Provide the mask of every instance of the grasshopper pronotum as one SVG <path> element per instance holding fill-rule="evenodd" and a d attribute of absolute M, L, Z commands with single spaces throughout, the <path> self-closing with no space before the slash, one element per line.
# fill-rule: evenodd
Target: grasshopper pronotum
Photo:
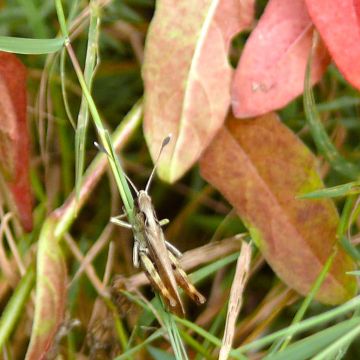
<path fill-rule="evenodd" d="M 158 160 L 164 147 L 169 143 L 171 137 L 169 136 L 164 139 L 157 159 L 151 174 L 146 185 L 145 190 L 138 190 L 128 177 L 128 181 L 136 193 L 136 198 L 133 216 L 127 216 L 126 212 L 120 216 L 111 218 L 111 222 L 123 227 L 130 228 L 133 232 L 134 237 L 133 262 L 135 267 L 141 266 L 153 287 L 159 292 L 169 310 L 180 316 L 184 316 L 185 312 L 177 287 L 178 284 L 188 295 L 192 300 L 199 304 L 203 304 L 206 300 L 204 296 L 198 292 L 187 276 L 185 272 L 181 267 L 177 259 L 181 257 L 181 253 L 173 245 L 166 241 L 161 226 L 169 222 L 166 219 L 161 221 L 158 220 L 150 197 L 148 193 L 156 168 Z M 121 219 L 125 218 L 132 219 L 131 223 L 127 223 Z"/>

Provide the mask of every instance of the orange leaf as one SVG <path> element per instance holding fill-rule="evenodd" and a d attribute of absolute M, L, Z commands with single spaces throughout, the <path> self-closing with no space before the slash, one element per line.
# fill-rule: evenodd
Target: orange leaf
<path fill-rule="evenodd" d="M 1 172 L 3 173 L 10 191 L 12 199 L 16 206 L 23 226 L 26 230 L 31 230 L 32 226 L 32 197 L 30 188 L 29 171 L 29 136 L 27 126 L 26 105 L 27 107 L 26 94 L 26 70 L 24 66 L 15 55 L 4 52 L 0 52 L 0 89 L 1 93 L 0 102 L 0 156 Z"/>
<path fill-rule="evenodd" d="M 239 118 L 258 116 L 283 107 L 303 92 L 306 64 L 311 49 L 313 28 L 311 20 L 307 12 L 304 0 L 270 0 L 258 24 L 247 41 L 235 73 L 232 91 L 232 105 L 235 116 Z M 312 77 L 312 85 L 320 80 L 329 62 L 329 57 L 323 43 L 319 42 L 313 58 Z"/>
<path fill-rule="evenodd" d="M 280 278 L 290 287 L 302 294 L 306 295 L 332 252 L 336 239 L 336 231 L 339 220 L 338 214 L 333 202 L 329 199 L 315 200 L 299 200 L 296 196 L 323 186 L 316 169 L 315 159 L 305 145 L 287 128 L 279 120 L 275 114 L 269 114 L 262 117 L 241 121 L 231 117 L 204 154 L 200 164 L 202 174 L 206 180 L 216 187 L 235 208 L 246 225 L 265 258 Z M 338 304 L 352 297 L 356 291 L 356 278 L 345 274 L 356 267 L 352 260 L 340 247 L 333 264 L 322 287 L 317 295 L 319 301 L 329 304 Z"/>
<path fill-rule="evenodd" d="M 173 182 L 182 176 L 198 159 L 202 151 L 209 143 L 224 121 L 230 101 L 229 89 L 232 77 L 232 70 L 228 62 L 228 54 L 231 38 L 240 31 L 248 27 L 252 22 L 254 0 L 220 0 L 216 1 L 204 0 L 199 1 L 185 0 L 181 1 L 159 0 L 157 4 L 156 12 L 147 36 L 143 73 L 145 90 L 144 115 L 144 132 L 153 160 L 157 157 L 161 142 L 169 133 L 173 133 L 173 139 L 161 159 L 158 167 L 159 175 L 166 181 Z"/>

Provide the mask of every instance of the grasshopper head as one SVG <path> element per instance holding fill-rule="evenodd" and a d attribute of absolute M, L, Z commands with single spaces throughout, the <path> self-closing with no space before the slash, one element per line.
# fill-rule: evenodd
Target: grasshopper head
<path fill-rule="evenodd" d="M 138 194 L 137 201 L 139 209 L 142 212 L 146 212 L 146 208 L 147 209 L 152 206 L 151 198 L 145 190 L 140 190 Z"/>

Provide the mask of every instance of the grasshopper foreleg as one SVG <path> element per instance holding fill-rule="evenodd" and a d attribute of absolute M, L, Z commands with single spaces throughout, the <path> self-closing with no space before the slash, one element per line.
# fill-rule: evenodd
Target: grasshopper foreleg
<path fill-rule="evenodd" d="M 127 216 L 125 212 L 124 214 L 118 215 L 120 216 L 112 217 L 110 219 L 111 223 L 115 224 L 119 226 L 127 228 L 132 229 L 132 225 L 125 221 L 121 220 L 122 219 Z"/>
<path fill-rule="evenodd" d="M 161 227 L 166 225 L 170 222 L 169 219 L 163 219 L 159 221 L 159 224 Z"/>

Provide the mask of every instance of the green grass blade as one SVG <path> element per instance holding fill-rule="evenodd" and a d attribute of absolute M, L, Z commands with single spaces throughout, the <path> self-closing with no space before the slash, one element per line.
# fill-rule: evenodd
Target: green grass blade
<path fill-rule="evenodd" d="M 222 308 L 212 322 L 212 323 L 208 331 L 212 335 L 216 336 L 216 334 L 221 332 L 225 325 L 227 312 L 227 308 L 228 307 L 224 306 Z M 212 347 L 210 343 L 206 340 L 204 340 L 202 344 L 202 348 L 206 351 L 210 351 Z M 201 360 L 202 358 L 199 353 L 198 356 L 194 359 L 197 360 Z"/>
<path fill-rule="evenodd" d="M 328 360 L 332 357 L 336 356 L 340 353 L 343 353 L 343 347 L 345 347 L 349 345 L 360 333 L 360 326 L 358 322 L 358 326 L 353 329 L 349 329 L 349 331 L 343 335 L 339 335 L 340 338 L 335 338 L 333 343 L 329 344 L 329 346 L 320 353 L 318 355 L 314 356 L 312 360 Z"/>
<path fill-rule="evenodd" d="M 193 336 L 184 331 L 181 331 L 181 336 L 185 343 L 197 352 L 197 356 L 195 359 L 197 358 L 213 360 L 213 356 L 208 352 L 207 351 L 205 346 L 197 341 Z"/>
<path fill-rule="evenodd" d="M 53 53 L 61 49 L 65 42 L 65 38 L 43 39 L 24 38 L 14 37 L 0 36 L 0 50 L 20 54 L 44 54 Z"/>
<path fill-rule="evenodd" d="M 283 351 L 275 354 L 264 357 L 264 360 L 301 360 L 306 359 L 317 354 L 331 345 L 335 341 L 356 329 L 358 332 L 360 327 L 360 318 L 354 318 L 335 325 L 297 342 L 293 344 Z"/>
<path fill-rule="evenodd" d="M 290 326 L 284 329 L 275 332 L 260 339 L 239 347 L 234 352 L 238 354 L 259 349 L 267 345 L 275 340 L 284 336 L 293 335 L 310 329 L 316 326 L 319 326 L 347 313 L 355 310 L 360 307 L 360 296 L 358 296 L 344 304 L 337 307 L 322 314 L 306 319 L 299 323 Z"/>
<path fill-rule="evenodd" d="M 86 83 L 83 73 L 70 43 L 67 41 L 65 45 L 73 65 L 84 96 L 88 104 L 91 115 L 102 143 L 109 156 L 108 157 L 111 169 L 114 175 L 116 183 L 126 210 L 130 223 L 133 215 L 133 198 L 129 187 L 119 161 L 116 155 L 108 132 L 104 127 L 95 103 L 92 97 L 89 89 Z M 67 32 L 61 1 L 57 0 L 56 4 L 58 16 L 63 33 Z M 91 10 L 93 13 L 98 11 L 96 4 L 92 3 Z"/>
<path fill-rule="evenodd" d="M 304 300 L 295 315 L 292 321 L 291 325 L 299 323 L 304 316 L 306 311 L 315 297 L 317 293 L 324 281 L 332 265 L 334 259 L 337 253 L 335 250 L 327 260 L 322 270 L 318 276 L 313 284 L 309 293 Z M 283 351 L 287 347 L 291 340 L 293 335 L 290 334 L 283 339 L 279 340 L 273 347 L 274 353 L 280 346 L 280 351 Z"/>
<path fill-rule="evenodd" d="M 142 110 L 142 104 L 139 100 L 132 108 L 124 118 L 122 122 L 118 126 L 112 135 L 112 140 L 115 144 L 119 144 L 119 142 L 126 141 L 125 139 L 133 133 L 139 126 L 141 122 Z M 79 207 L 74 198 L 70 198 L 70 202 L 65 209 L 60 219 L 56 228 L 56 235 L 58 238 L 62 237 L 69 228 L 74 222 L 77 211 Z M 85 186 L 98 170 L 99 164 L 103 163 L 102 162 L 102 157 L 107 156 L 104 154 L 98 154 L 93 160 L 85 172 L 84 177 L 83 186 Z M 79 206 L 83 206 L 86 198 L 83 197 L 83 201 Z"/>
<path fill-rule="evenodd" d="M 85 155 L 86 134 L 88 125 L 89 115 L 89 108 L 85 96 L 83 95 L 81 100 L 80 111 L 79 110 L 77 125 L 75 139 L 75 158 L 76 162 L 75 179 L 76 196 L 78 197 L 84 169 Z M 88 34 L 88 40 L 85 65 L 84 76 L 87 87 L 91 90 L 93 79 L 95 73 L 97 62 L 99 27 L 100 23 L 98 13 L 97 11 L 91 11 L 90 22 Z"/>
<path fill-rule="evenodd" d="M 167 352 L 163 350 L 156 348 L 152 346 L 148 346 L 147 349 L 151 356 L 156 360 L 173 360 L 175 359 L 174 355 Z"/>
<path fill-rule="evenodd" d="M 64 106 L 65 111 L 68 118 L 73 128 L 76 129 L 76 125 L 71 110 L 68 99 L 66 87 L 66 65 L 65 67 L 66 59 L 66 51 L 64 47 L 61 52 L 60 61 L 60 69 L 61 89 Z"/>
<path fill-rule="evenodd" d="M 351 182 L 344 184 L 324 189 L 317 190 L 312 192 L 301 195 L 298 196 L 299 199 L 309 199 L 332 198 L 346 196 L 360 193 L 360 183 L 358 182 Z"/>
<path fill-rule="evenodd" d="M 103 134 L 104 141 L 104 145 L 109 155 L 110 164 L 112 168 L 114 176 L 120 192 L 127 214 L 129 221 L 132 222 L 133 216 L 134 201 L 127 181 L 124 175 L 124 172 L 120 164 L 120 162 L 116 154 L 113 146 L 111 140 L 110 135 L 106 129 Z"/>
<path fill-rule="evenodd" d="M 216 347 L 220 347 L 222 343 L 222 341 L 217 337 L 211 334 L 210 333 L 194 323 L 188 320 L 180 318 L 176 318 L 176 321 L 201 336 L 209 342 L 216 346 Z"/>
<path fill-rule="evenodd" d="M 163 321 L 167 331 L 172 348 L 174 352 L 175 358 L 178 360 L 189 360 L 182 340 L 180 335 L 179 330 L 175 321 L 174 315 L 165 311 L 162 305 L 159 309 L 159 314 Z"/>
<path fill-rule="evenodd" d="M 59 22 L 61 31 L 63 35 L 67 38 L 69 37 L 66 21 L 62 5 L 61 0 L 55 0 L 55 4 Z"/>
<path fill-rule="evenodd" d="M 342 236 L 340 240 L 340 242 L 345 251 L 356 261 L 360 262 L 360 253 L 358 249 L 353 245 L 351 243 L 347 237 L 346 236 Z"/>
<path fill-rule="evenodd" d="M 317 104 L 317 110 L 322 112 L 323 111 L 330 111 L 339 110 L 360 105 L 360 99 L 357 97 L 347 96 L 343 96 L 335 99 L 331 101 L 327 101 L 327 102 Z"/>
<path fill-rule="evenodd" d="M 176 317 L 176 321 L 181 324 L 192 330 L 194 332 L 201 336 L 205 339 L 210 343 L 214 345 L 218 348 L 220 348 L 222 344 L 222 341 L 218 338 L 194 323 L 185 319 L 183 319 Z M 231 350 L 230 352 L 231 358 L 236 358 L 234 359 L 243 360 L 248 358 L 239 352 L 240 351 Z"/>
<path fill-rule="evenodd" d="M 347 230 L 351 228 L 353 220 L 357 218 L 356 213 L 352 212 L 355 205 L 356 200 L 356 196 L 353 195 L 346 198 L 345 204 L 343 208 L 340 220 L 337 230 L 337 238 L 344 249 L 355 261 L 360 261 L 360 254 L 356 247 L 350 242 L 347 236 Z"/>
<path fill-rule="evenodd" d="M 316 108 L 314 96 L 311 85 L 311 71 L 312 57 L 310 54 L 306 69 L 306 73 L 304 87 L 304 97 L 303 95 L 304 108 L 308 125 L 315 143 L 318 150 L 336 171 L 350 178 L 355 179 L 360 175 L 360 167 L 350 162 L 340 155 L 335 147 L 332 143 L 322 123 L 318 112 Z"/>
<path fill-rule="evenodd" d="M 179 360 L 184 360 L 188 359 L 187 354 L 176 323 L 175 320 L 174 315 L 166 311 L 160 297 L 157 293 L 152 301 L 152 305 L 156 310 L 157 313 L 160 318 L 161 322 L 164 326 L 167 334 L 176 359 Z M 138 320 L 139 327 L 145 326 L 149 326 L 153 321 L 155 317 L 153 313 L 145 306 L 137 301 L 137 303 L 145 309 L 145 310 Z M 129 294 L 126 295 L 130 298 Z"/>
<path fill-rule="evenodd" d="M 26 274 L 21 280 L 11 298 L 8 302 L 5 309 L 1 315 L 0 324 L 0 351 L 10 336 L 12 331 L 17 323 L 18 319 L 22 313 L 34 284 L 35 276 L 35 270 L 31 267 Z"/>
<path fill-rule="evenodd" d="M 205 266 L 189 275 L 190 278 L 192 282 L 196 284 L 196 283 L 200 282 L 208 277 L 217 271 L 226 266 L 237 260 L 238 256 L 239 256 L 239 252 L 229 255 L 222 259 L 220 259 L 210 264 Z"/>
<path fill-rule="evenodd" d="M 85 80 L 84 75 L 69 41 L 65 45 L 73 65 L 84 96 L 88 104 L 91 115 L 102 143 L 109 156 L 108 157 L 111 169 L 114 175 L 116 183 L 126 210 L 130 222 L 132 220 L 133 210 L 133 198 L 129 187 L 119 161 L 115 153 L 109 134 L 103 125 L 95 103 Z M 67 32 L 61 1 L 57 0 L 56 4 L 58 16 L 63 33 Z M 97 6 L 92 2 L 91 11 L 94 12 L 98 12 Z"/>
<path fill-rule="evenodd" d="M 146 346 L 148 345 L 165 334 L 165 332 L 163 329 L 159 329 L 151 335 L 144 341 L 128 350 L 121 355 L 115 358 L 114 360 L 121 360 L 131 358 L 138 352 Z"/>

